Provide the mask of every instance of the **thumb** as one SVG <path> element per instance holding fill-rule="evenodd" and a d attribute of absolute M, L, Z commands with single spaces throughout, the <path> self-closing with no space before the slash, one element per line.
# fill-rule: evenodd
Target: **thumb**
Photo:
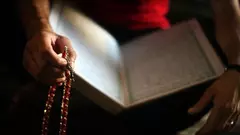
<path fill-rule="evenodd" d="M 67 65 L 67 61 L 56 53 L 53 49 L 52 47 L 51 49 L 49 49 L 45 52 L 44 56 L 46 60 L 55 66 L 60 67 L 66 66 Z"/>
<path fill-rule="evenodd" d="M 198 113 L 202 111 L 211 101 L 213 96 L 213 92 L 212 94 L 211 89 L 207 89 L 206 92 L 205 91 L 203 95 L 198 102 L 192 107 L 187 111 L 191 114 L 193 114 Z"/>
<path fill-rule="evenodd" d="M 76 59 L 77 55 L 76 52 L 73 47 L 70 40 L 67 38 L 63 36 L 59 35 L 56 41 L 56 46 L 58 51 L 62 52 L 64 51 L 64 47 L 67 46 L 68 50 L 68 59 L 70 63 L 71 66 L 74 67 L 74 63 Z"/>

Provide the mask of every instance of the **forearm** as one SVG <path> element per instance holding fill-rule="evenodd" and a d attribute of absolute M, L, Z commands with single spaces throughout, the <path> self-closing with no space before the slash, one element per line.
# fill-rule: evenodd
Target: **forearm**
<path fill-rule="evenodd" d="M 18 0 L 19 2 L 19 7 L 21 19 L 26 32 L 27 37 L 29 38 L 33 36 L 33 35 L 41 30 L 45 30 L 50 31 L 52 30 L 49 21 L 49 12 L 50 8 L 49 4 L 49 0 Z"/>
<path fill-rule="evenodd" d="M 238 63 L 238 57 L 240 57 L 240 36 L 238 32 L 239 28 L 240 21 L 239 20 L 239 11 L 237 0 L 212 0 L 212 6 L 213 8 L 215 25 L 216 35 L 217 40 L 221 47 L 227 57 L 229 63 L 235 64 Z"/>

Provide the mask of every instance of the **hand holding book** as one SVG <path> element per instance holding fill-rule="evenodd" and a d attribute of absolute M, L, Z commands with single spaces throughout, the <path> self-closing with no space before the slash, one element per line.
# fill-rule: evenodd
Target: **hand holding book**
<path fill-rule="evenodd" d="M 211 102 L 213 102 L 213 107 L 209 118 L 207 122 L 202 129 L 197 133 L 200 135 L 212 134 L 217 131 L 230 130 L 235 126 L 237 118 L 239 114 L 239 99 L 238 95 L 239 91 L 239 80 L 240 76 L 238 68 L 234 67 L 230 67 L 228 71 L 223 74 L 220 78 L 213 83 L 211 87 L 207 89 L 205 93 L 199 101 L 193 108 L 189 109 L 189 113 L 196 113 L 201 111 L 205 106 Z M 215 24 L 216 30 L 216 36 L 217 40 L 223 51 L 227 61 L 228 67 L 232 64 L 239 64 L 239 51 L 240 43 L 238 30 L 239 28 L 239 0 L 231 0 L 227 1 L 221 0 L 212 0 L 212 5 L 214 13 Z"/>
<path fill-rule="evenodd" d="M 206 123 L 197 134 L 198 135 L 214 134 L 215 132 L 219 132 L 223 131 L 226 127 L 224 127 L 229 117 L 230 116 L 235 113 L 239 113 L 239 110 L 235 110 L 238 105 L 239 99 L 238 95 L 239 89 L 238 90 L 239 84 L 240 75 L 234 71 L 227 71 L 209 87 L 199 101 L 193 107 L 189 109 L 189 113 L 194 114 L 200 112 L 208 105 L 212 102 L 213 102 L 213 107 L 211 111 L 211 113 Z M 236 121 L 231 122 L 235 122 L 231 124 L 236 124 Z"/>

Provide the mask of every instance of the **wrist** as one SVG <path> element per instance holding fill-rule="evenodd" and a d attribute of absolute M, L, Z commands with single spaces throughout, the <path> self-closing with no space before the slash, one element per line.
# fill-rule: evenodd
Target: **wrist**
<path fill-rule="evenodd" d="M 240 72 L 239 72 L 236 70 L 228 70 L 227 72 L 230 78 L 232 78 L 234 80 L 240 80 Z"/>
<path fill-rule="evenodd" d="M 240 76 L 240 65 L 236 64 L 229 64 L 227 68 L 227 72 L 231 74 L 231 75 L 236 77 L 239 78 Z"/>
<path fill-rule="evenodd" d="M 51 32 L 53 31 L 48 19 L 47 19 L 43 18 L 45 19 L 40 19 L 32 20 L 27 27 L 26 32 L 28 40 L 29 39 L 35 35 L 35 34 L 40 32 L 41 31 L 47 31 Z"/>

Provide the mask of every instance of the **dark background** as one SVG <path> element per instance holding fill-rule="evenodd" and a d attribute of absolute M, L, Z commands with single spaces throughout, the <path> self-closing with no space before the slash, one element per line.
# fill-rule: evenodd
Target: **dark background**
<path fill-rule="evenodd" d="M 34 97 L 40 96 L 38 97 L 44 96 L 36 92 L 34 93 L 29 92 L 27 98 L 23 98 L 21 103 L 18 103 L 17 107 L 14 111 L 14 113 L 10 113 L 9 108 L 13 105 L 17 106 L 13 99 L 13 95 L 17 92 L 26 88 L 26 92 L 30 88 L 36 88 L 36 86 L 30 84 L 26 85 L 27 80 L 31 79 L 21 66 L 22 48 L 25 43 L 25 39 L 23 30 L 21 27 L 19 19 L 17 15 L 18 11 L 14 0 L 8 0 L 1 3 L 2 8 L 0 9 L 1 13 L 1 24 L 2 28 L 1 33 L 1 50 L 0 55 L 1 59 L 0 66 L 0 87 L 0 104 L 1 102 L 0 118 L 5 126 L 1 126 L 8 130 L 3 130 L 3 135 L 10 135 L 12 131 L 16 131 L 18 133 L 36 135 L 34 134 L 39 133 L 35 131 L 40 131 L 39 127 L 41 115 L 43 108 L 36 107 L 45 104 Z M 216 43 L 214 36 L 214 25 L 213 25 L 211 9 L 209 4 L 209 0 L 171 0 L 171 7 L 168 16 L 172 24 L 195 17 L 199 20 L 204 30 L 210 41 L 214 44 Z M 102 110 L 94 106 L 95 107 L 82 110 L 80 112 L 84 115 L 97 110 Z M 93 115 L 90 115 L 91 118 L 98 120 L 97 116 Z M 93 104 L 86 99 L 87 103 L 84 105 Z M 101 112 L 103 117 L 107 115 L 105 112 Z M 85 123 L 90 125 L 92 123 Z M 108 127 L 113 129 L 115 127 Z M 12 121 L 8 119 L 10 117 Z M 79 126 L 75 124 L 74 126 Z M 85 99 L 83 96 L 82 99 Z M 25 132 L 28 131 L 29 133 Z"/>

